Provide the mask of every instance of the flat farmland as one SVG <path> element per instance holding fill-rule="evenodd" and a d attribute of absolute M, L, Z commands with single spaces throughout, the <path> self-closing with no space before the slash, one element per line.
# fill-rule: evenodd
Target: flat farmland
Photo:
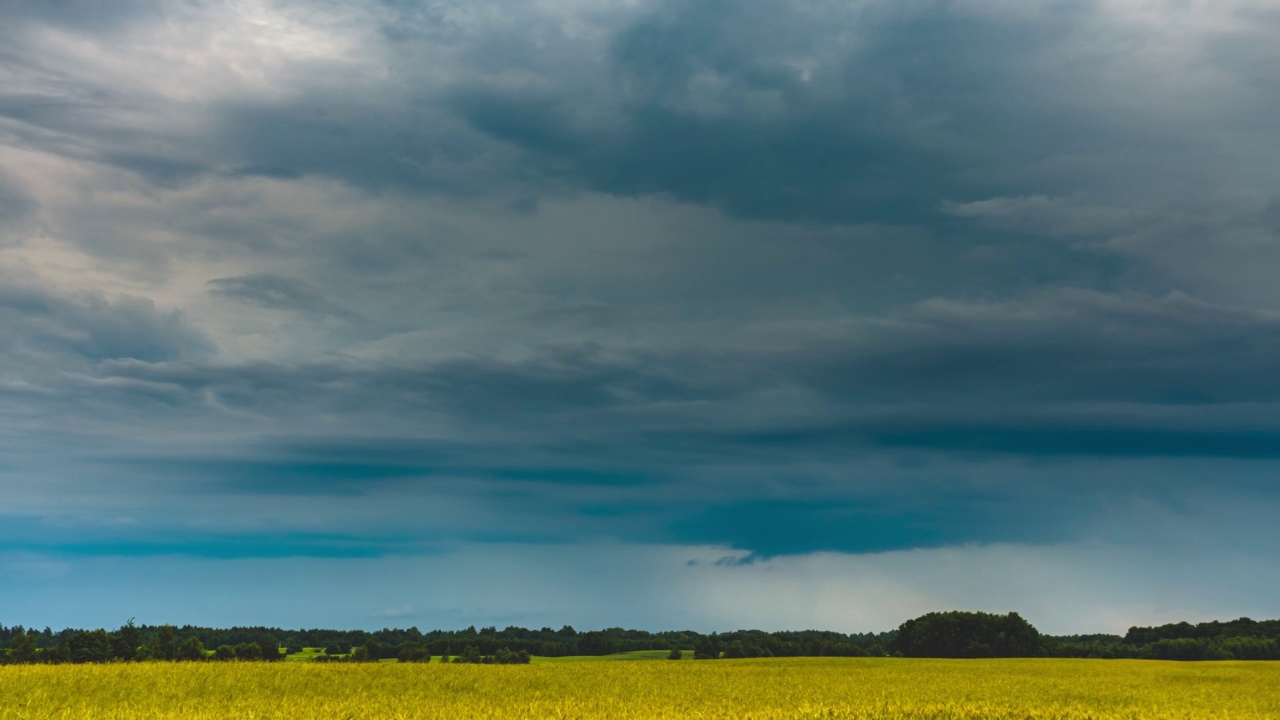
<path fill-rule="evenodd" d="M 1280 717 L 1280 663 L 1250 662 L 1176 663 L 1172 662 L 1039 659 L 993 660 L 935 660 L 876 658 L 803 658 L 758 660 L 536 663 L 531 665 L 240 663 L 150 663 L 90 665 L 32 665 L 0 667 L 0 720 L 171 718 L 175 720 L 421 718 L 691 719 L 886 718 L 1019 720 L 1061 718 L 1074 720 L 1216 718 L 1244 720 Z"/>

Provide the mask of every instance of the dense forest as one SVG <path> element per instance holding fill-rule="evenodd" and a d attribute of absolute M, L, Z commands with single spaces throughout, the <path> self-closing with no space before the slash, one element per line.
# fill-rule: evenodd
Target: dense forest
<path fill-rule="evenodd" d="M 518 627 L 420 631 L 416 628 L 370 631 L 252 627 L 215 628 L 136 625 L 130 620 L 115 631 L 11 627 L 0 626 L 0 663 L 70 663 L 158 660 L 277 661 L 312 647 L 306 658 L 315 661 L 376 661 L 429 662 L 434 658 L 450 658 L 452 662 L 523 663 L 533 656 L 603 655 L 642 650 L 672 651 L 672 659 L 680 657 L 679 649 L 693 649 L 695 659 L 813 656 L 994 657 L 1073 657 L 1187 660 L 1246 659 L 1280 659 L 1280 620 L 1256 621 L 1244 618 L 1227 622 L 1181 623 L 1152 627 L 1133 627 L 1124 635 L 1044 636 L 1016 613 L 1001 615 L 967 612 L 928 613 L 888 632 L 855 634 L 813 630 L 772 632 L 753 630 L 704 634 L 691 631 L 652 632 L 617 628 L 580 632 L 571 627 L 531 629 Z"/>

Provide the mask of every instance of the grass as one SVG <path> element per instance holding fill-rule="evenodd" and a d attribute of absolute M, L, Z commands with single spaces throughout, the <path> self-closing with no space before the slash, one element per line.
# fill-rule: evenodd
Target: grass
<path fill-rule="evenodd" d="M 374 718 L 396 720 L 423 718 L 547 718 L 593 720 L 785 720 L 798 719 L 887 720 L 894 717 L 924 720 L 1256 720 L 1280 717 L 1280 663 L 1252 662 L 1193 663 L 1044 659 L 954 661 L 877 658 L 799 658 L 692 662 L 546 662 L 530 665 L 251 663 L 163 663 L 0 666 L 0 720 L 134 720 L 280 720 L 298 718 Z"/>
<path fill-rule="evenodd" d="M 670 650 L 650 650 L 646 651 L 636 651 L 599 656 L 572 656 L 552 657 L 534 656 L 530 661 L 536 664 L 549 663 L 632 661 L 667 660 Z M 682 659 L 692 659 L 693 650 L 682 650 Z"/>
<path fill-rule="evenodd" d="M 312 661 L 317 657 L 324 654 L 324 648 L 316 647 L 303 647 L 301 652 L 287 655 L 285 659 L 291 662 L 308 662 Z"/>

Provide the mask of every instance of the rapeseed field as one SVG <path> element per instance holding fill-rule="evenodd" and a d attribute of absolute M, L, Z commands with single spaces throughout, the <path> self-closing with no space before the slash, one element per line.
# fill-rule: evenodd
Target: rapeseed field
<path fill-rule="evenodd" d="M 1241 720 L 1280 718 L 1280 663 L 1246 662 L 1191 663 L 1041 659 L 995 660 L 826 659 L 813 658 L 698 662 L 558 663 L 507 666 L 439 664 L 161 663 L 0 667 L 0 720 L 119 720 L 136 718 L 329 720 L 437 718 L 453 720 L 496 718 L 728 720 L 837 719 L 1035 720 L 1057 718 L 1073 720 L 1219 718 Z"/>

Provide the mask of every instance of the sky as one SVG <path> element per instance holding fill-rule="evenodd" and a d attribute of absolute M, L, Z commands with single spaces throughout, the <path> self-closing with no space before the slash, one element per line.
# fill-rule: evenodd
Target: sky
<path fill-rule="evenodd" d="M 6 0 L 0 16 L 0 625 L 115 628 L 124 622 L 353 628 L 494 626 L 883 631 L 931 610 L 1017 611 L 1046 633 L 1122 632 L 1131 625 L 1280 615 L 1280 125 L 1280 8 L 1271 0 L 169 0 Z"/>

